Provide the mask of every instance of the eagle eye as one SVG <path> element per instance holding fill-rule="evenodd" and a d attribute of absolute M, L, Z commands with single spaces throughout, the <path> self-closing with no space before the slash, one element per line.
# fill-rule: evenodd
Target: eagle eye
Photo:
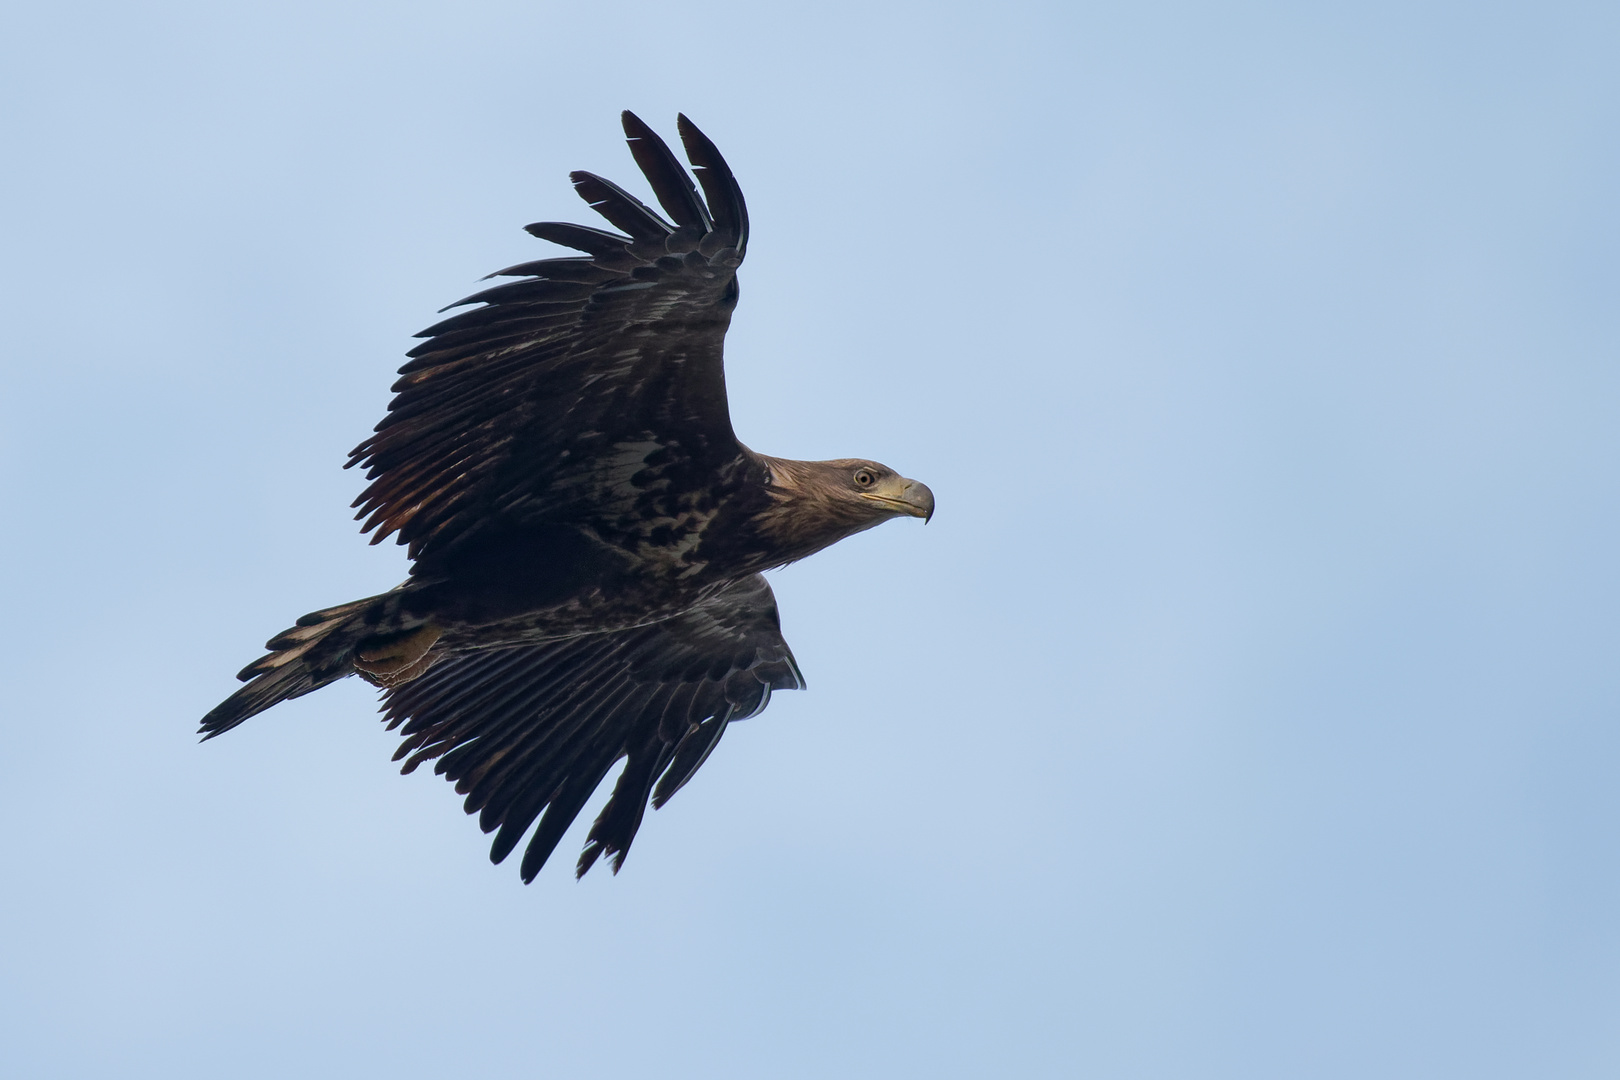
<path fill-rule="evenodd" d="M 870 488 L 876 481 L 876 476 L 871 470 L 863 468 L 856 471 L 853 478 L 856 485 L 863 488 Z"/>

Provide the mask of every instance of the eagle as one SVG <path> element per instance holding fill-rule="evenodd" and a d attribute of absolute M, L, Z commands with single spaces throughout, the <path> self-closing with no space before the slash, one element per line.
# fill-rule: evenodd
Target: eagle
<path fill-rule="evenodd" d="M 627 110 L 621 117 L 629 149 L 667 219 L 614 183 L 586 171 L 569 175 L 576 191 L 615 231 L 554 221 L 530 224 L 528 234 L 584 254 L 519 263 L 488 276 L 510 279 L 441 309 L 464 309 L 423 331 L 399 373 L 386 414 L 344 467 L 363 467 L 368 484 L 353 504 L 373 544 L 393 535 L 410 556 L 409 579 L 389 592 L 310 613 L 266 644 L 268 653 L 238 673 L 244 685 L 201 720 L 205 742 L 277 704 L 354 674 L 382 688 L 382 718 L 403 738 L 394 756 L 406 774 L 431 760 L 493 839 L 490 860 L 499 864 L 529 835 L 519 870 L 525 884 L 534 879 L 584 805 L 617 763 L 625 763 L 576 863 L 576 878 L 605 856 L 617 874 L 646 812 L 664 805 L 708 759 L 730 723 L 760 714 L 774 691 L 805 688 L 764 574 L 894 517 L 931 518 L 935 501 L 929 487 L 865 458 L 802 462 L 756 453 L 737 440 L 729 415 L 722 354 L 749 237 L 746 203 L 731 170 L 712 142 L 682 114 L 677 127 L 692 174 L 648 125 Z"/>

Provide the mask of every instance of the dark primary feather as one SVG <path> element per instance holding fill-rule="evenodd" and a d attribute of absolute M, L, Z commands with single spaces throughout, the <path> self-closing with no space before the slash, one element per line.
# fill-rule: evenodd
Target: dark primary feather
<path fill-rule="evenodd" d="M 731 238 L 731 245 L 741 252 L 746 250 L 748 223 L 746 207 L 741 190 L 725 160 L 713 143 L 683 114 L 678 114 L 677 125 L 682 141 L 709 203 L 709 210 L 714 222 L 712 237 Z"/>
<path fill-rule="evenodd" d="M 642 203 L 610 181 L 585 171 L 574 171 L 569 175 L 579 195 L 607 220 L 637 240 L 661 240 L 675 230 Z"/>
<path fill-rule="evenodd" d="M 495 518 L 587 520 L 615 505 L 617 477 L 602 469 L 619 444 L 661 444 L 693 466 L 670 475 L 710 476 L 743 453 L 732 431 L 725 395 L 721 347 L 736 297 L 735 271 L 746 248 L 747 210 L 734 178 L 713 144 L 682 116 L 679 129 L 708 205 L 662 139 L 628 112 L 623 118 L 632 153 L 673 225 L 615 184 L 589 173 L 572 174 L 580 195 L 624 234 L 564 223 L 534 223 L 527 231 L 589 255 L 521 263 L 493 276 L 515 276 L 450 306 L 481 305 L 452 315 L 420 334 L 427 340 L 409 353 L 387 414 L 348 462 L 366 467 L 369 484 L 354 505 L 374 543 L 394 534 L 414 558 L 445 552 Z"/>
<path fill-rule="evenodd" d="M 404 737 L 395 756 L 408 774 L 424 761 L 438 759 L 434 770 L 452 780 L 486 833 L 498 830 L 490 855 L 496 863 L 507 857 L 539 817 L 521 865 L 523 879 L 532 881 L 578 812 L 617 760 L 627 759 L 612 796 L 593 825 L 576 871 L 580 875 L 605 854 L 616 873 L 640 825 L 649 798 L 660 807 L 697 771 L 729 723 L 762 711 L 773 690 L 802 688 L 803 680 L 782 635 L 774 599 L 763 576 L 755 575 L 732 584 L 695 608 L 656 624 L 539 645 L 494 648 L 446 658 L 419 678 L 386 691 L 384 716 Z"/>
<path fill-rule="evenodd" d="M 537 222 L 525 226 L 525 230 L 535 237 L 601 257 L 608 257 L 624 251 L 625 237 L 591 227 L 559 222 Z"/>
<path fill-rule="evenodd" d="M 691 179 L 664 142 L 642 121 L 632 113 L 626 112 L 622 116 L 624 130 L 633 156 L 652 188 L 660 204 L 678 225 L 696 229 L 699 235 L 709 232 L 714 228 L 709 213 L 701 200 Z"/>

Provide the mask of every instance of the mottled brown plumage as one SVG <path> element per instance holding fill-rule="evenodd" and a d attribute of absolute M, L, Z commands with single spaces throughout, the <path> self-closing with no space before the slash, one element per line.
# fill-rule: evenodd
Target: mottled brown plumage
<path fill-rule="evenodd" d="M 587 254 L 519 264 L 490 276 L 515 278 L 450 306 L 476 305 L 429 328 L 401 371 L 387 415 L 350 457 L 370 481 L 355 504 L 375 544 L 392 535 L 409 548 L 411 577 L 391 592 L 307 615 L 266 645 L 270 652 L 239 674 L 246 684 L 203 719 L 208 739 L 275 704 L 355 673 L 384 688 L 384 716 L 401 734 L 405 772 L 432 758 L 494 839 L 492 860 L 502 861 L 539 820 L 524 852 L 521 876 L 532 881 L 583 804 L 618 760 L 626 764 L 577 864 L 581 875 L 603 854 L 620 866 L 649 802 L 661 806 L 705 761 L 729 723 L 762 711 L 774 690 L 804 687 L 761 571 L 789 563 L 894 516 L 931 516 L 934 499 L 926 487 L 865 459 L 801 462 L 758 455 L 736 441 L 727 405 L 721 352 L 748 238 L 747 205 L 715 146 L 683 116 L 678 128 L 703 196 L 665 143 L 628 111 L 623 124 L 634 157 L 669 221 L 600 176 L 572 173 L 575 188 L 619 233 L 550 221 L 527 226 L 532 234 Z"/>

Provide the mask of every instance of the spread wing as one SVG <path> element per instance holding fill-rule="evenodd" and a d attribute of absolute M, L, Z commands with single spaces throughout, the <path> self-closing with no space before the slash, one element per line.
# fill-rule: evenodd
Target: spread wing
<path fill-rule="evenodd" d="M 435 771 L 452 780 L 486 833 L 497 830 L 490 859 L 500 863 L 540 817 L 521 862 L 521 875 L 527 883 L 539 872 L 565 831 L 615 762 L 627 759 L 610 799 L 594 823 L 576 869 L 581 876 L 605 853 L 617 872 L 641 822 L 648 799 L 658 808 L 686 783 L 712 752 L 729 722 L 762 712 L 773 690 L 804 688 L 803 679 L 783 638 L 773 594 L 761 575 L 734 582 L 705 603 L 658 624 L 539 645 L 490 649 L 444 659 L 419 678 L 387 690 L 383 708 L 391 730 L 397 726 L 405 737 L 395 756 L 406 773 L 436 757 Z"/>
<path fill-rule="evenodd" d="M 354 504 L 376 543 L 395 533 L 413 557 L 447 551 L 498 520 L 580 520 L 629 508 L 637 494 L 630 481 L 649 461 L 656 465 L 665 498 L 700 489 L 742 453 L 730 425 L 722 362 L 723 338 L 738 295 L 735 271 L 743 259 L 748 233 L 746 206 L 732 173 L 712 143 L 682 115 L 679 132 L 707 201 L 663 141 L 628 111 L 622 119 L 633 155 L 670 222 L 606 179 L 582 171 L 570 174 L 577 192 L 620 233 L 556 222 L 528 225 L 531 234 L 588 254 L 519 264 L 489 276 L 517 277 L 450 306 L 479 304 L 420 333 L 427 341 L 410 352 L 385 418 L 352 453 L 348 465 L 365 465 L 370 483 Z"/>

